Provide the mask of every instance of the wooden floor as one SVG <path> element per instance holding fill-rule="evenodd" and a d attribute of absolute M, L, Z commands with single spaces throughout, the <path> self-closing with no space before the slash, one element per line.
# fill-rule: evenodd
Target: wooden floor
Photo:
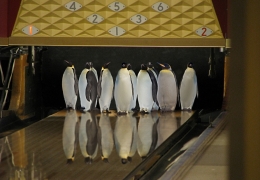
<path fill-rule="evenodd" d="M 68 112 L 63 110 L 12 134 L 0 139 L 0 179 L 52 179 L 56 180 L 73 179 L 88 179 L 92 180 L 107 179 L 105 180 L 114 179 L 112 180 L 122 179 L 136 167 L 142 160 L 141 146 L 144 146 L 145 142 L 141 142 L 143 138 L 139 132 L 148 132 L 144 136 L 152 137 L 151 132 L 151 128 L 155 129 L 157 142 L 156 148 L 165 140 L 192 115 L 193 112 L 179 111 L 171 113 L 163 113 L 155 112 L 146 115 L 134 114 L 119 116 L 114 112 L 108 115 L 96 113 L 91 113 L 81 114 L 80 112 L 72 111 Z M 90 139 L 94 136 L 93 133 L 97 133 L 97 142 L 92 140 L 91 145 L 99 145 L 96 154 L 92 155 L 94 160 L 91 164 L 85 164 L 86 153 L 82 147 L 86 146 L 86 138 Z M 127 141 L 131 142 L 131 146 L 136 148 L 132 154 L 132 161 L 122 165 L 118 150 L 122 144 Z M 109 163 L 106 163 L 101 160 L 101 149 L 106 145 L 100 146 L 102 142 L 102 138 L 107 138 L 103 142 L 108 142 L 110 136 L 114 141 L 117 139 L 118 143 L 113 143 L 112 151 L 108 158 Z M 75 148 L 75 158 L 72 164 L 67 164 L 67 160 L 71 155 L 71 151 Z M 130 141 L 126 136 L 132 127 Z M 87 122 L 94 122 L 95 119 L 95 124 L 87 124 Z M 137 138 L 133 141 L 135 133 Z"/>

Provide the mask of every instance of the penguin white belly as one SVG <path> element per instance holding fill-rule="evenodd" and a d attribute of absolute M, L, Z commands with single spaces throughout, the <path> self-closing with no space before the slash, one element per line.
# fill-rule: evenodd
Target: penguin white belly
<path fill-rule="evenodd" d="M 71 67 L 67 67 L 63 74 L 62 81 L 62 86 L 63 94 L 66 106 L 67 107 L 65 108 L 70 107 L 74 109 L 75 109 L 77 98 L 77 97 L 74 86 L 75 82 L 73 69 Z"/>
<path fill-rule="evenodd" d="M 182 111 L 184 109 L 192 109 L 193 104 L 197 93 L 197 78 L 194 69 L 190 68 L 188 68 L 185 72 L 183 76 L 183 78 L 181 82 L 180 93 L 180 99 Z"/>
<path fill-rule="evenodd" d="M 70 159 L 74 160 L 76 145 L 76 138 L 77 140 L 76 133 L 76 125 L 78 121 L 78 117 L 77 116 L 76 111 L 72 110 L 74 111 L 67 111 L 64 122 L 62 138 L 63 147 L 65 155 L 67 159 Z"/>
<path fill-rule="evenodd" d="M 84 107 L 85 108 L 84 111 L 88 111 L 90 108 L 92 100 L 91 102 L 91 100 L 89 101 L 87 100 L 86 95 L 87 82 L 86 75 L 89 70 L 88 69 L 84 69 L 81 73 L 80 77 L 79 78 L 78 84 L 79 88 L 79 92 L 81 107 Z"/>
<path fill-rule="evenodd" d="M 178 89 L 177 88 L 176 81 L 175 77 L 171 71 L 167 70 L 161 70 L 158 77 L 158 86 L 157 99 L 161 110 L 166 111 L 172 111 L 175 109 L 177 102 Z"/>
<path fill-rule="evenodd" d="M 116 123 L 114 131 L 114 138 L 116 149 L 121 159 L 127 159 L 127 158 L 129 155 L 132 143 L 133 132 L 132 123 L 129 116 L 127 115 L 123 115 L 117 117 Z"/>
<path fill-rule="evenodd" d="M 137 78 L 135 72 L 133 70 L 129 70 L 129 72 L 131 79 L 133 87 L 134 92 L 134 96 L 131 100 L 131 103 L 129 111 L 130 110 L 131 110 L 136 107 L 136 103 L 137 95 L 138 94 L 137 91 Z"/>
<path fill-rule="evenodd" d="M 85 158 L 89 158 L 88 157 L 92 160 L 90 160 L 86 163 L 91 163 L 91 162 L 97 155 L 98 147 L 98 143 L 97 141 L 93 142 L 93 138 L 92 140 L 91 137 L 88 137 L 88 132 L 89 134 L 93 133 L 97 133 L 96 132 L 93 128 L 91 129 L 87 129 L 87 123 L 94 123 L 95 119 L 92 119 L 92 117 L 90 113 L 88 112 L 81 114 L 81 121 L 80 126 L 79 141 L 80 147 L 82 154 Z M 88 149 L 94 149 L 93 152 L 89 153 L 88 154 Z M 93 132 L 89 132 L 92 131 L 93 129 Z M 92 147 L 87 147 L 90 146 Z"/>
<path fill-rule="evenodd" d="M 137 150 L 140 157 L 146 157 L 149 153 L 151 149 L 153 150 L 156 144 L 155 143 L 153 148 L 151 143 L 155 142 L 155 138 L 158 138 L 153 136 L 155 132 L 153 132 L 153 129 L 155 122 L 151 114 L 146 114 L 141 116 L 138 124 L 138 138 L 139 136 L 137 143 Z"/>
<path fill-rule="evenodd" d="M 104 69 L 102 74 L 101 89 L 101 95 L 99 99 L 100 108 L 101 112 L 107 110 L 109 110 L 111 102 L 113 95 L 113 88 L 114 84 L 113 82 L 113 78 L 109 70 L 108 69 Z"/>
<path fill-rule="evenodd" d="M 111 125 L 110 121 L 109 116 L 105 114 L 101 114 L 99 123 L 101 134 L 101 149 L 102 155 L 104 158 L 108 158 L 110 155 L 112 151 L 114 146 L 113 131 L 111 127 Z"/>
<path fill-rule="evenodd" d="M 149 75 L 146 71 L 142 70 L 138 73 L 137 82 L 137 87 L 138 99 L 140 110 L 141 111 L 145 111 L 150 112 L 152 108 L 154 101 L 153 102 L 152 91 L 152 83 Z"/>
<path fill-rule="evenodd" d="M 178 127 L 177 126 L 177 120 L 174 114 L 175 113 L 171 113 L 167 112 L 160 115 L 159 121 L 157 127 L 158 134 L 158 138 L 157 147 L 167 139 L 172 133 L 176 131 Z"/>
<path fill-rule="evenodd" d="M 130 108 L 131 101 L 133 97 L 132 92 L 132 86 L 130 77 L 129 73 L 127 69 L 120 69 L 116 78 L 114 94 L 117 110 L 119 112 L 128 112 Z"/>

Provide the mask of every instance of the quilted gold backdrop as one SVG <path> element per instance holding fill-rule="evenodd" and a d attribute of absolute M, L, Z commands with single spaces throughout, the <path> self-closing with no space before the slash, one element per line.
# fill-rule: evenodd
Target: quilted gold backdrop
<path fill-rule="evenodd" d="M 211 0 L 134 0 L 77 0 L 73 1 L 69 0 L 22 0 L 14 28 L 11 37 L 70 37 L 101 38 L 172 38 L 183 38 L 187 39 L 192 38 L 201 38 L 199 39 L 212 38 L 223 39 L 222 32 Z M 207 28 L 208 33 L 210 30 L 210 35 L 202 36 L 203 31 L 197 33 L 199 28 Z M 119 11 L 115 11 L 110 8 L 112 3 L 114 9 L 119 8 L 119 4 L 124 6 Z M 25 33 L 27 28 L 30 35 Z M 157 10 L 153 7 L 157 4 Z M 77 11 L 75 5 L 79 5 Z M 133 17 L 135 17 L 136 21 L 132 21 Z M 29 28 L 33 28 L 34 32 Z"/>

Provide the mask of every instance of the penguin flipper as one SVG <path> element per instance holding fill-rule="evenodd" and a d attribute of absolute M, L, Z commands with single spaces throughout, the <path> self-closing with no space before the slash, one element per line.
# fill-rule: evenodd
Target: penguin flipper
<path fill-rule="evenodd" d="M 199 93 L 198 88 L 197 77 L 195 73 L 195 78 L 194 78 L 196 86 L 197 86 L 197 93 L 196 94 L 198 99 Z"/>
<path fill-rule="evenodd" d="M 134 92 L 133 81 L 130 74 L 129 73 L 130 79 L 132 90 L 132 97 L 134 100 Z"/>
<path fill-rule="evenodd" d="M 100 74 L 100 76 L 97 86 L 97 98 L 100 98 L 101 96 L 102 89 L 101 85 L 102 81 L 103 69 Z"/>
<path fill-rule="evenodd" d="M 157 144 L 158 138 L 158 130 L 157 132 L 158 118 L 157 121 L 153 124 L 152 133 L 152 141 L 148 154 L 149 154 L 154 151 L 155 148 Z"/>
<path fill-rule="evenodd" d="M 158 104 L 157 100 L 157 96 L 158 86 L 156 79 L 152 71 L 148 70 L 147 71 L 150 77 L 152 84 L 152 93 L 153 101 L 157 103 Z"/>
<path fill-rule="evenodd" d="M 73 68 L 74 78 L 74 86 L 75 94 L 77 97 L 78 93 L 78 80 L 76 75 L 76 71 L 73 67 L 72 70 Z"/>

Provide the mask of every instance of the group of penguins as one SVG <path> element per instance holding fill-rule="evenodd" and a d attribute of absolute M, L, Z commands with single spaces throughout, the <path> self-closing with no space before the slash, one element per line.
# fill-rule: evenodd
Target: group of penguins
<path fill-rule="evenodd" d="M 63 94 L 67 109 L 75 109 L 78 95 L 79 94 L 81 109 L 84 112 L 96 110 L 97 102 L 99 102 L 100 112 L 104 112 L 109 113 L 111 100 L 114 98 L 118 114 L 126 114 L 132 111 L 136 110 L 136 103 L 138 100 L 140 111 L 140 113 L 149 113 L 155 110 L 160 110 L 161 112 L 170 111 L 174 111 L 179 100 L 182 110 L 191 110 L 195 99 L 198 94 L 197 76 L 192 63 L 188 63 L 187 68 L 184 73 L 182 80 L 179 88 L 178 86 L 175 74 L 169 64 L 165 63 L 158 63 L 162 68 L 159 73 L 154 67 L 152 63 L 142 64 L 139 72 L 137 76 L 129 63 L 122 63 L 121 67 L 118 72 L 114 83 L 111 73 L 108 67 L 110 62 L 103 65 L 100 73 L 100 77 L 98 78 L 97 72 L 92 62 L 87 62 L 78 79 L 77 79 L 75 67 L 71 62 L 65 61 L 68 65 L 63 74 L 62 81 L 62 86 Z"/>
<path fill-rule="evenodd" d="M 136 153 L 144 160 L 148 156 L 159 146 L 175 131 L 192 116 L 192 111 L 181 111 L 181 116 L 177 118 L 174 113 L 163 113 L 159 115 L 157 112 L 152 112 L 148 114 L 142 114 L 138 117 L 134 116 L 132 112 L 125 115 L 116 116 L 115 125 L 113 126 L 110 114 L 106 113 L 101 113 L 101 114 L 90 112 L 81 113 L 80 119 L 76 110 L 71 111 L 66 111 L 62 135 L 62 140 L 63 148 L 68 164 L 74 163 L 76 155 L 78 159 L 78 152 L 79 152 L 83 155 L 85 164 L 92 164 L 97 158 L 101 156 L 101 160 L 107 164 L 109 162 L 109 158 L 112 152 L 115 149 L 123 165 L 132 161 L 132 159 Z M 180 146 L 180 152 L 187 149 L 188 145 L 183 145 L 183 147 Z M 81 148 L 78 150 L 78 146 Z"/>

